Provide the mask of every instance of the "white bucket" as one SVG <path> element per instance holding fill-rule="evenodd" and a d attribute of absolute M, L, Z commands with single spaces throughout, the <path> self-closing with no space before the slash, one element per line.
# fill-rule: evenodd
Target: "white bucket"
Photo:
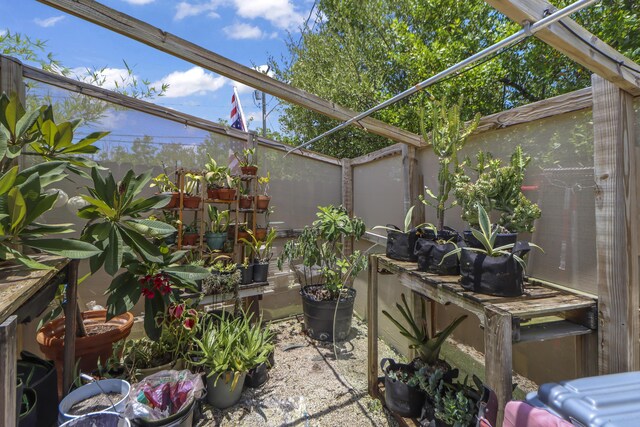
<path fill-rule="evenodd" d="M 83 386 L 73 391 L 62 400 L 59 405 L 59 411 L 58 422 L 61 424 L 80 416 L 68 414 L 68 412 L 75 404 L 98 394 L 114 392 L 124 394 L 123 398 L 110 407 L 100 412 L 112 412 L 123 413 L 130 389 L 130 384 L 126 381 L 118 379 L 106 379 L 93 382 Z"/>

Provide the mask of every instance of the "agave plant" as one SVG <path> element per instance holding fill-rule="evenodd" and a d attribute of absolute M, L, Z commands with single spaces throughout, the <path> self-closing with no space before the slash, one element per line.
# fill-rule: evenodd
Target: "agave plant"
<path fill-rule="evenodd" d="M 409 233 L 412 227 L 411 224 L 412 216 L 415 206 L 411 206 L 407 212 L 404 221 L 404 226 L 403 230 L 398 230 L 395 228 L 384 226 L 373 226 L 372 230 L 380 229 L 384 229 L 384 230 L 396 232 Z M 428 223 L 423 223 L 414 228 L 418 228 L 426 226 L 427 227 L 435 230 L 435 228 L 432 224 Z"/>
<path fill-rule="evenodd" d="M 459 325 L 463 321 L 467 318 L 467 315 L 463 315 L 457 318 L 443 330 L 430 337 L 426 325 L 418 325 L 407 303 L 405 295 L 401 294 L 402 306 L 397 302 L 396 307 L 408 325 L 408 328 L 401 323 L 384 310 L 382 312 L 399 330 L 401 334 L 409 340 L 411 348 L 416 350 L 420 359 L 427 365 L 432 365 L 438 360 L 441 347 L 447 338 Z M 426 310 L 424 300 L 421 298 L 421 305 L 423 318 Z"/>
<path fill-rule="evenodd" d="M 89 195 L 82 196 L 87 205 L 79 210 L 78 216 L 89 221 L 82 234 L 82 240 L 93 244 L 102 251 L 90 259 L 91 272 L 95 273 L 103 266 L 109 275 L 114 276 L 123 265 L 125 253 L 139 255 L 146 263 L 160 263 L 163 259 L 160 249 L 149 241 L 148 238 L 163 238 L 177 231 L 174 227 L 161 221 L 141 218 L 143 214 L 167 205 L 171 195 L 157 195 L 142 198 L 140 194 L 151 178 L 149 172 L 137 176 L 130 170 L 120 182 L 116 182 L 113 176 L 110 172 L 103 179 L 96 167 L 91 172 L 93 187 L 88 189 Z"/>
<path fill-rule="evenodd" d="M 501 229 L 492 225 L 485 209 L 479 203 L 477 207 L 480 230 L 474 228 L 470 229 L 474 237 L 482 244 L 483 248 L 465 247 L 457 247 L 448 253 L 443 258 L 443 262 L 446 257 L 459 254 L 463 250 L 468 250 L 484 254 L 491 257 L 508 256 L 513 256 L 514 260 L 524 269 L 526 268 L 526 263 L 523 258 L 511 252 L 516 243 L 511 243 L 503 246 L 495 247 L 496 238 Z M 540 246 L 530 242 L 528 246 L 536 248 L 544 252 Z"/>

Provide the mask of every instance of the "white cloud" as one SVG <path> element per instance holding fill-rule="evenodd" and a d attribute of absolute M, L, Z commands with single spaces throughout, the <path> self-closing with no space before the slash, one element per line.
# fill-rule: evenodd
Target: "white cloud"
<path fill-rule="evenodd" d="M 294 6 L 290 0 L 234 0 L 237 12 L 240 17 L 252 19 L 259 18 L 263 18 L 267 20 L 273 25 L 279 28 L 284 29 L 294 30 L 303 24 L 305 17 L 295 10 Z"/>
<path fill-rule="evenodd" d="M 222 29 L 226 36 L 231 39 L 259 39 L 263 36 L 263 32 L 259 27 L 244 23 L 236 23 L 232 25 L 227 26 Z"/>
<path fill-rule="evenodd" d="M 200 95 L 209 92 L 215 92 L 225 85 L 227 79 L 221 76 L 216 77 L 212 74 L 208 73 L 201 67 L 194 67 L 186 71 L 177 71 L 173 72 L 151 85 L 159 87 L 164 83 L 168 84 L 169 86 L 165 94 L 165 98 L 174 98 L 187 96 L 196 94 Z"/>
<path fill-rule="evenodd" d="M 219 16 L 215 11 L 218 7 L 218 2 L 215 0 L 211 0 L 205 3 L 193 4 L 189 3 L 185 1 L 182 1 L 176 5 L 176 13 L 174 16 L 174 20 L 181 20 L 188 17 L 195 16 L 205 13 L 210 17 L 214 18 L 218 18 Z"/>
<path fill-rule="evenodd" d="M 56 24 L 65 18 L 63 15 L 59 15 L 61 16 L 56 16 L 44 19 L 35 18 L 34 21 L 38 26 L 46 28 L 54 26 Z"/>
<path fill-rule="evenodd" d="M 238 94 L 243 94 L 252 93 L 255 89 L 242 83 L 230 81 L 231 85 L 236 87 Z"/>
<path fill-rule="evenodd" d="M 134 5 L 144 5 L 149 4 L 155 1 L 156 0 L 122 0 L 125 2 Z"/>

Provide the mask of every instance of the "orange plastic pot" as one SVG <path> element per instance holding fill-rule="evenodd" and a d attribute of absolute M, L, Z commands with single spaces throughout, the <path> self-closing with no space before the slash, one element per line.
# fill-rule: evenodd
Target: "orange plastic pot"
<path fill-rule="evenodd" d="M 239 208 L 242 209 L 247 209 L 251 208 L 252 202 L 252 197 L 250 196 L 241 196 L 239 200 Z"/>
<path fill-rule="evenodd" d="M 200 201 L 200 197 L 194 196 L 186 196 L 186 194 L 183 198 L 183 207 L 185 208 L 189 208 L 194 209 L 199 207 Z"/>
<path fill-rule="evenodd" d="M 262 241 L 264 241 L 266 237 L 267 233 L 267 229 L 265 228 L 256 228 L 255 232 L 255 236 L 257 240 Z"/>
<path fill-rule="evenodd" d="M 117 316 L 106 322 L 106 309 L 82 312 L 83 322 L 87 331 L 88 335 L 83 337 L 76 337 L 75 344 L 75 360 L 80 359 L 79 367 L 82 372 L 93 372 L 97 367 L 98 358 L 103 363 L 113 354 L 113 344 L 127 337 L 130 333 L 133 325 L 134 315 L 130 312 Z M 55 362 L 58 375 L 58 385 L 62 385 L 64 342 L 65 329 L 64 318 L 60 318 L 47 323 L 38 332 L 36 338 L 41 350 L 47 358 Z M 114 328 L 103 332 L 93 332 L 105 325 L 110 325 Z"/>
<path fill-rule="evenodd" d="M 219 199 L 219 188 L 208 188 L 207 191 L 207 195 L 209 199 Z"/>
<path fill-rule="evenodd" d="M 242 175 L 256 175 L 258 170 L 257 166 L 243 166 L 242 168 L 241 166 L 241 171 Z"/>
<path fill-rule="evenodd" d="M 235 200 L 236 193 L 236 189 L 234 188 L 220 188 L 219 191 L 219 196 L 221 200 L 229 201 L 234 200 Z"/>
<path fill-rule="evenodd" d="M 195 246 L 197 243 L 199 237 L 199 233 L 185 233 L 182 237 L 182 244 L 185 246 Z"/>

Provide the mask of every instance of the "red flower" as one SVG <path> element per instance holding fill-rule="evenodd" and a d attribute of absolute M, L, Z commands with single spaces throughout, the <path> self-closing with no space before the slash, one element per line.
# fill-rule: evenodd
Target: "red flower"
<path fill-rule="evenodd" d="M 156 288 L 160 288 L 163 284 L 164 282 L 163 278 L 159 275 L 158 275 L 154 277 L 153 283 Z"/>
<path fill-rule="evenodd" d="M 149 299 L 150 299 L 154 298 L 155 294 L 152 290 L 143 287 L 141 291 L 144 296 Z"/>
<path fill-rule="evenodd" d="M 170 284 L 164 284 L 159 290 L 162 295 L 165 295 L 171 292 L 171 288 Z"/>
<path fill-rule="evenodd" d="M 182 304 L 174 304 L 169 307 L 168 311 L 170 316 L 175 318 L 179 318 L 182 316 L 184 309 L 184 305 Z"/>
<path fill-rule="evenodd" d="M 187 311 L 188 315 L 195 318 L 196 316 L 197 318 L 197 311 L 194 309 L 192 308 Z"/>
<path fill-rule="evenodd" d="M 195 319 L 191 318 L 187 318 L 183 323 L 185 329 L 190 330 L 194 327 L 196 323 Z"/>

